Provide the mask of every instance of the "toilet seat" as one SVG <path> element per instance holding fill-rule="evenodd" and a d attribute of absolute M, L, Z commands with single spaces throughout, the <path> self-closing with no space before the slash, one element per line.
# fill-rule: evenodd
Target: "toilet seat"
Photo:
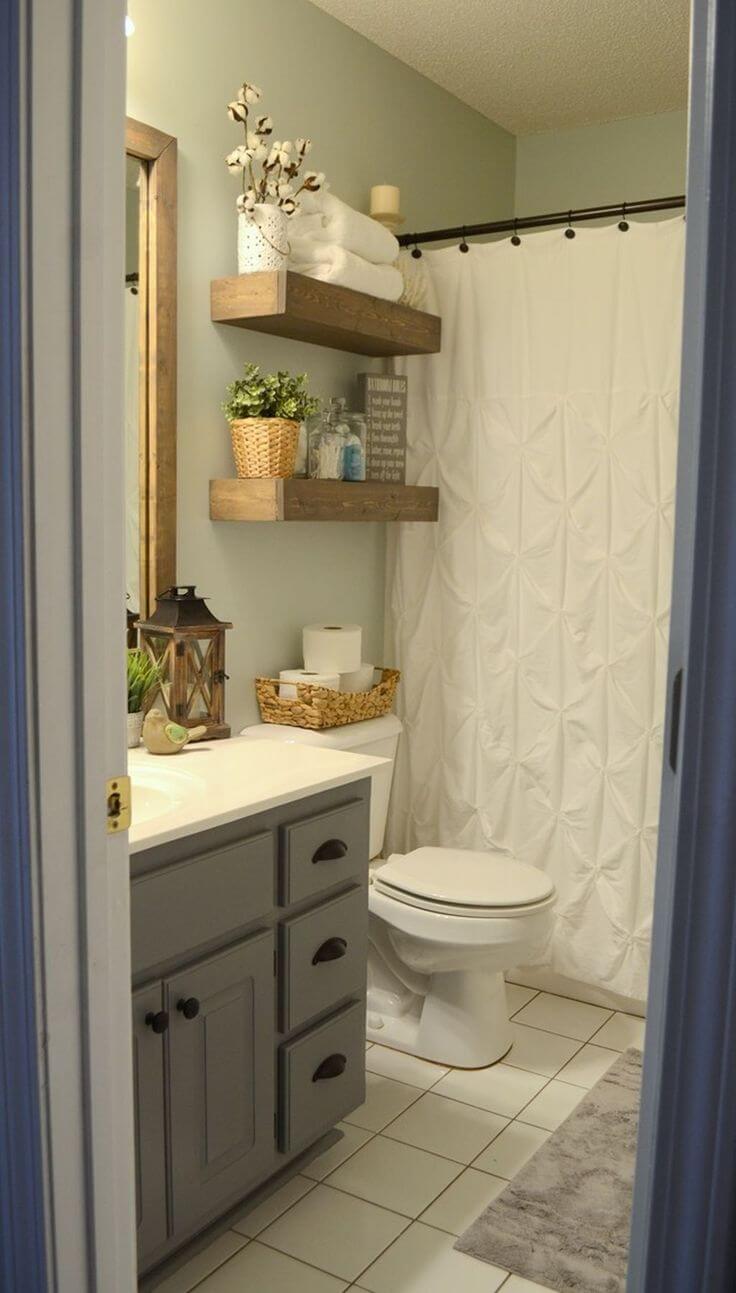
<path fill-rule="evenodd" d="M 375 872 L 373 881 L 376 891 L 398 902 L 439 914 L 480 918 L 507 918 L 543 909 L 555 900 L 555 887 L 545 872 L 497 851 L 475 852 L 446 848 L 423 847 L 404 855 L 394 855 Z"/>

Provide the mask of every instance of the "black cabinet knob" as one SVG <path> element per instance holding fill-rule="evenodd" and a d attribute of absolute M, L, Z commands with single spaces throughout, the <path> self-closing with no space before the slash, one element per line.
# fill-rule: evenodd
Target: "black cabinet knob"
<path fill-rule="evenodd" d="M 169 1023 L 169 1016 L 168 1012 L 163 1010 L 156 1012 L 149 1012 L 145 1017 L 145 1024 L 150 1027 L 155 1034 L 162 1034 L 168 1029 Z"/>
<path fill-rule="evenodd" d="M 315 1071 L 312 1080 L 314 1082 L 330 1079 L 340 1076 L 345 1071 L 347 1064 L 347 1058 L 344 1054 L 336 1053 L 323 1060 Z"/>
<path fill-rule="evenodd" d="M 316 965 L 323 962 L 328 962 L 340 959 L 345 956 L 347 949 L 347 941 L 340 937 L 332 937 L 324 942 L 315 953 L 312 959 L 312 964 Z"/>
<path fill-rule="evenodd" d="M 194 997 L 186 999 L 180 999 L 177 1003 L 176 1009 L 183 1015 L 185 1019 L 190 1020 L 196 1018 L 199 1013 L 200 1007 L 200 1001 Z"/>
<path fill-rule="evenodd" d="M 314 864 L 324 861 L 329 861 L 338 860 L 346 856 L 348 852 L 348 846 L 344 841 L 337 839 L 329 839 L 319 846 L 313 855 L 312 860 Z"/>

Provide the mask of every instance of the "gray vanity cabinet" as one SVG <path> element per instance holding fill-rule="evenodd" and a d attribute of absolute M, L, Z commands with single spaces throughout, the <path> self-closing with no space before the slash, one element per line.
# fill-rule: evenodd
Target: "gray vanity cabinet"
<path fill-rule="evenodd" d="M 170 1021 L 169 1038 L 172 1216 L 173 1232 L 185 1232 L 202 1216 L 242 1195 L 261 1177 L 272 1153 L 274 1109 L 272 1046 L 274 998 L 273 932 L 265 929 L 231 950 L 195 964 L 165 982 L 165 997 Z"/>
<path fill-rule="evenodd" d="M 139 1263 L 140 1272 L 151 1272 L 192 1238 L 230 1212 L 312 1146 L 365 1098 L 364 1040 L 368 926 L 369 780 L 334 789 L 131 855 L 131 925 Z"/>

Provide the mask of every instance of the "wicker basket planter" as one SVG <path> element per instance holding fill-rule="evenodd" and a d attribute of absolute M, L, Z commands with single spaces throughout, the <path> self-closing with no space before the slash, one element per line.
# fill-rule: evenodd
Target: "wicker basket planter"
<path fill-rule="evenodd" d="M 346 693 L 310 684 L 296 683 L 296 698 L 280 698 L 279 693 L 280 680 L 260 677 L 255 680 L 257 698 L 263 722 L 316 730 L 332 728 L 383 716 L 391 711 L 400 675 L 398 670 L 383 668 L 380 682 L 367 692 Z"/>
<path fill-rule="evenodd" d="M 299 423 L 290 419 L 276 418 L 247 418 L 235 420 L 230 423 L 233 451 L 238 478 L 276 477 L 291 478 L 295 470 L 299 428 Z"/>

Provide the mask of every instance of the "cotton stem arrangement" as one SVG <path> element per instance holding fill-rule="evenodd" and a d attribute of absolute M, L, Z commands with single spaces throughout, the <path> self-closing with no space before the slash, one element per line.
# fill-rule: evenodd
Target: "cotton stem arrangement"
<path fill-rule="evenodd" d="M 300 196 L 305 193 L 315 193 L 326 186 L 324 173 L 309 170 L 302 173 L 305 161 L 312 147 L 312 141 L 303 137 L 295 140 L 272 140 L 274 125 L 270 115 L 256 112 L 262 91 L 256 86 L 244 81 L 235 100 L 228 104 L 227 111 L 231 120 L 243 128 L 244 142 L 226 156 L 226 163 L 231 173 L 240 174 L 242 189 L 236 200 L 237 212 L 252 217 L 257 204 L 269 204 L 277 206 L 289 217 L 300 210 Z"/>

